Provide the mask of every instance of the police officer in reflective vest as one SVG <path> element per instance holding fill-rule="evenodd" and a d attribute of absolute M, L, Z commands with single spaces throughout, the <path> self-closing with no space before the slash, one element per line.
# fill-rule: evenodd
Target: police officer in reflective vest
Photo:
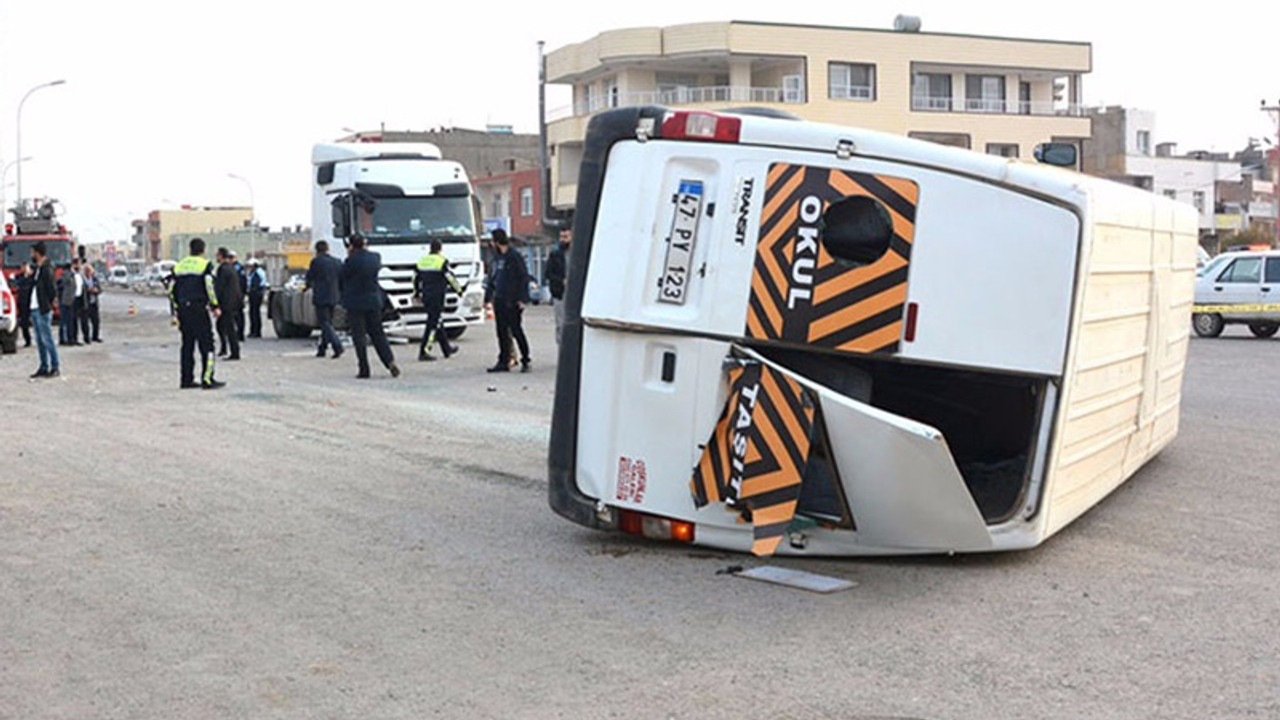
<path fill-rule="evenodd" d="M 206 242 L 200 238 L 194 238 L 189 242 L 190 254 L 174 266 L 170 292 L 171 310 L 180 327 L 182 340 L 181 355 L 181 388 L 218 389 L 226 384 L 214 379 L 213 334 L 210 313 L 215 317 L 221 316 L 214 287 L 213 263 L 203 256 Z M 194 377 L 194 349 L 198 344 L 202 365 L 201 381 L 197 383 Z"/>
<path fill-rule="evenodd" d="M 463 290 L 442 253 L 442 242 L 437 239 L 432 241 L 429 254 L 422 257 L 418 262 L 414 282 L 415 289 L 420 295 L 427 314 L 427 318 L 420 347 L 419 360 L 434 360 L 430 353 L 433 344 L 438 339 L 445 359 L 457 351 L 449 342 L 447 335 L 441 323 L 441 318 L 444 307 L 446 287 L 452 287 L 455 292 L 461 295 Z"/>

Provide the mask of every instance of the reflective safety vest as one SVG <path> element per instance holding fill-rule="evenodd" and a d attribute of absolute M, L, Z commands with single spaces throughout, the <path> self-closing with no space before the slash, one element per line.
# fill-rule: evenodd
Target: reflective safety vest
<path fill-rule="evenodd" d="M 208 306 L 217 307 L 218 303 L 214 287 L 213 265 L 211 261 L 201 256 L 191 255 L 178 262 L 173 269 L 173 281 L 170 287 L 170 298 L 175 306 L 185 304 L 207 302 Z"/>
<path fill-rule="evenodd" d="M 429 253 L 419 260 L 416 267 L 415 287 L 424 299 L 443 297 L 446 287 L 446 283 L 457 293 L 462 294 L 462 287 L 454 275 L 447 260 L 441 253 Z"/>

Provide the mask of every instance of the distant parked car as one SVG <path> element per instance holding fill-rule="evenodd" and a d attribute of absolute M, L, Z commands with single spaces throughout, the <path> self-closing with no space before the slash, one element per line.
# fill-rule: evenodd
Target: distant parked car
<path fill-rule="evenodd" d="M 0 273 L 0 349 L 5 354 L 11 354 L 17 351 L 17 292 L 11 289 L 4 277 Z"/>
<path fill-rule="evenodd" d="M 1216 257 L 1200 271 L 1195 288 L 1195 305 L 1199 310 L 1192 315 L 1193 330 L 1201 337 L 1218 337 L 1227 324 L 1246 324 L 1257 338 L 1270 338 L 1280 330 L 1280 249 L 1263 252 L 1226 252 Z"/>
<path fill-rule="evenodd" d="M 550 302 L 551 298 L 549 288 L 540 285 L 535 281 L 531 280 L 529 283 L 529 294 L 532 304 L 537 305 L 546 302 Z"/>
<path fill-rule="evenodd" d="M 109 285 L 121 287 L 127 287 L 129 284 L 129 274 L 127 268 L 120 266 L 114 266 L 110 271 L 107 281 Z"/>

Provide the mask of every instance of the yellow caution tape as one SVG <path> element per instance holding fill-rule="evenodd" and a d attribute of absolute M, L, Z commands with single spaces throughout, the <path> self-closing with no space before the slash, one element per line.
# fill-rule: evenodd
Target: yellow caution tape
<path fill-rule="evenodd" d="M 1270 304 L 1216 304 L 1194 305 L 1192 309 L 1193 313 L 1247 313 L 1280 312 L 1280 303 L 1274 303 Z"/>

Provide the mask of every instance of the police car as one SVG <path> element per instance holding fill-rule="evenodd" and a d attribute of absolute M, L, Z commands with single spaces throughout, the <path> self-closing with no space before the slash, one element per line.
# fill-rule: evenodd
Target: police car
<path fill-rule="evenodd" d="M 5 355 L 16 352 L 17 329 L 17 295 L 7 282 L 2 274 L 0 274 L 0 347 Z"/>
<path fill-rule="evenodd" d="M 1194 331 L 1201 337 L 1218 337 L 1228 324 L 1246 324 L 1255 337 L 1266 338 L 1274 336 L 1280 328 L 1280 250 L 1227 252 L 1215 257 L 1197 276 L 1192 321 Z"/>

